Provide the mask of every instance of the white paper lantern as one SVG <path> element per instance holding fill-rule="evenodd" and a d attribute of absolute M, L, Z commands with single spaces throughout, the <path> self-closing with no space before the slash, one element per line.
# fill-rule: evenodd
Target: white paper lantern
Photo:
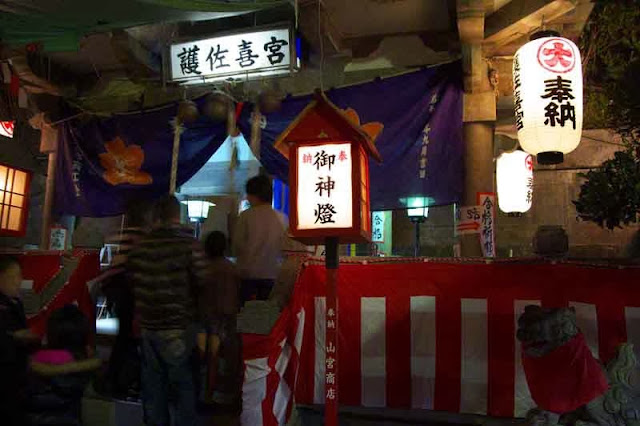
<path fill-rule="evenodd" d="M 525 213 L 530 209 L 532 204 L 533 182 L 533 160 L 531 155 L 519 150 L 501 154 L 497 160 L 497 167 L 496 171 L 498 198 L 498 202 L 500 210 L 506 213 Z"/>
<path fill-rule="evenodd" d="M 519 142 L 523 150 L 536 156 L 539 164 L 557 164 L 563 162 L 563 155 L 574 150 L 580 142 L 583 118 L 583 89 L 581 59 L 577 46 L 569 40 L 558 36 L 543 36 L 534 39 L 523 46 L 515 53 L 513 64 L 514 96 L 516 123 Z M 546 31 L 543 35 L 554 34 Z"/>

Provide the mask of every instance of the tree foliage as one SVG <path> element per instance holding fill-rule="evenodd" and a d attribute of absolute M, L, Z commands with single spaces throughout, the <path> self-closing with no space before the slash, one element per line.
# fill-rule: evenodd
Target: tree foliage
<path fill-rule="evenodd" d="M 640 165 L 637 159 L 630 150 L 624 150 L 616 153 L 613 159 L 605 161 L 600 169 L 592 170 L 582 176 L 588 180 L 582 185 L 579 198 L 574 203 L 581 219 L 594 222 L 601 226 L 611 229 L 636 222 L 640 203 Z"/>
<path fill-rule="evenodd" d="M 582 175 L 586 180 L 582 185 L 578 200 L 574 201 L 580 219 L 594 222 L 601 226 L 611 229 L 636 222 L 640 209 L 640 1 L 601 1 L 596 4 L 580 40 L 585 78 L 585 122 L 587 127 L 611 128 L 622 135 L 627 148 L 615 154 L 614 158 L 606 161 L 600 167 Z"/>
<path fill-rule="evenodd" d="M 588 127 L 608 127 L 613 128 L 626 137 L 630 137 L 640 131 L 640 0 L 634 1 L 603 1 L 597 2 L 581 37 L 580 46 L 583 57 L 586 103 L 585 116 Z"/>

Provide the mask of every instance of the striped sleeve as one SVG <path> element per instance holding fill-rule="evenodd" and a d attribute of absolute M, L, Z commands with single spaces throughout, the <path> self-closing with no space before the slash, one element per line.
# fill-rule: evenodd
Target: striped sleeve
<path fill-rule="evenodd" d="M 117 245 L 118 247 L 117 251 L 114 256 L 112 262 L 112 266 L 117 266 L 125 263 L 128 255 L 138 242 L 145 236 L 145 232 L 140 228 L 125 228 L 119 233 L 108 237 L 106 242 L 109 244 Z"/>

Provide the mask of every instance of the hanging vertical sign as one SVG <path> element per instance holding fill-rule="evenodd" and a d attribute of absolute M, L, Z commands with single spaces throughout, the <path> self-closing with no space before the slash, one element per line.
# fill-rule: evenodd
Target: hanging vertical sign
<path fill-rule="evenodd" d="M 377 243 L 383 243 L 384 241 L 385 214 L 385 212 L 380 211 L 372 212 L 372 242 Z"/>
<path fill-rule="evenodd" d="M 335 295 L 330 303 L 328 300 L 326 315 L 326 329 L 325 368 L 325 398 L 326 404 L 332 406 L 331 411 L 337 412 L 338 385 L 337 376 L 337 307 Z M 329 271 L 327 273 L 335 273 L 335 269 L 333 272 Z"/>
<path fill-rule="evenodd" d="M 495 202 L 496 202 L 494 193 L 478 193 L 477 196 L 478 202 L 480 209 L 480 241 L 482 252 L 484 257 L 496 257 L 495 236 Z"/>
<path fill-rule="evenodd" d="M 537 156 L 539 164 L 555 164 L 563 162 L 563 155 L 574 150 L 580 142 L 583 118 L 583 86 L 580 53 L 576 45 L 569 40 L 555 35 L 551 32 L 545 32 L 538 35 L 534 34 L 534 39 L 523 46 L 515 53 L 513 64 L 514 101 L 516 124 L 519 142 L 524 151 Z"/>

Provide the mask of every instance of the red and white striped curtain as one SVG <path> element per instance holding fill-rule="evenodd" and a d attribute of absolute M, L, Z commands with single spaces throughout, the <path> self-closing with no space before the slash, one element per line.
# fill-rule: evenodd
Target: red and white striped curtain
<path fill-rule="evenodd" d="M 339 271 L 339 392 L 341 405 L 356 406 L 424 409 L 509 417 L 523 417 L 534 404 L 530 396 L 520 358 L 520 346 L 515 336 L 518 317 L 526 305 L 533 304 L 550 307 L 572 306 L 576 309 L 578 324 L 595 356 L 606 361 L 612 358 L 618 345 L 628 340 L 640 346 L 640 269 L 599 268 L 567 264 L 550 265 L 500 264 L 389 263 L 385 264 L 342 264 Z M 306 312 L 295 401 L 304 404 L 324 404 L 325 354 L 325 272 L 322 266 L 312 265 L 305 268 L 296 287 L 297 310 Z"/>
<path fill-rule="evenodd" d="M 305 319 L 305 310 L 294 297 L 289 305 L 283 311 L 270 334 L 266 336 L 251 334 L 242 334 L 243 346 L 244 374 L 243 393 L 243 409 L 241 417 L 241 424 L 248 426 L 272 426 L 285 425 L 289 419 L 293 406 L 293 402 L 299 363 L 299 356 L 302 348 Z"/>

